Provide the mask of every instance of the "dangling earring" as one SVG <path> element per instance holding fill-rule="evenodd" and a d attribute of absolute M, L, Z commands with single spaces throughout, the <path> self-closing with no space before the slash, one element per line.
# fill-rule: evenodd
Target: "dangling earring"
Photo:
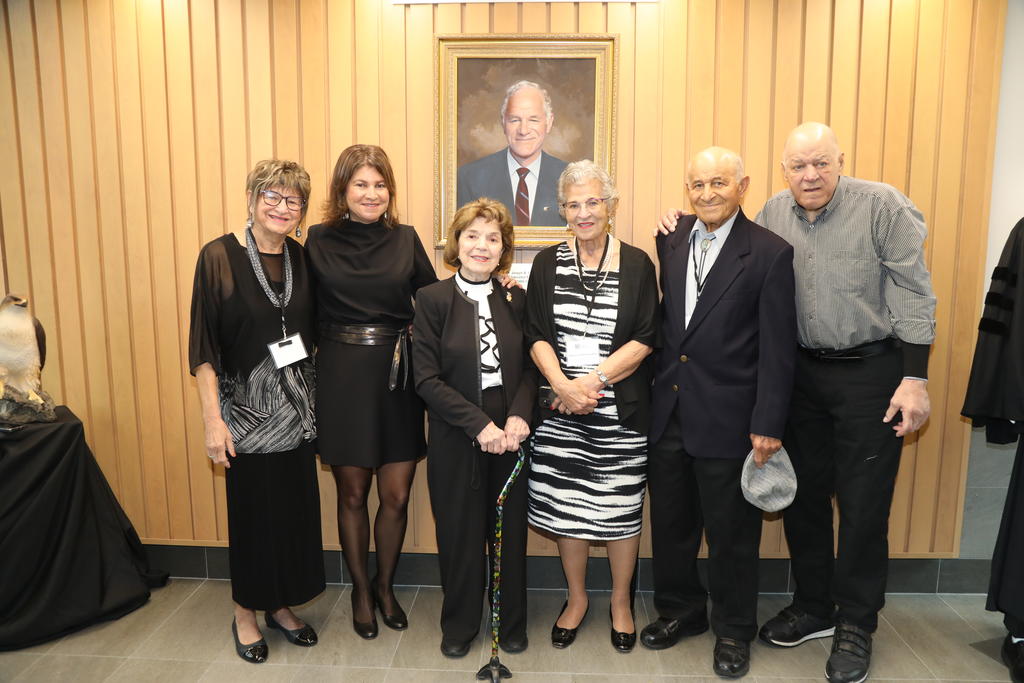
<path fill-rule="evenodd" d="M 254 222 L 252 214 L 250 213 L 248 217 L 246 222 L 246 226 L 247 230 L 251 230 L 253 226 Z"/>
<path fill-rule="evenodd" d="M 388 215 L 387 211 L 386 210 L 383 214 L 383 218 L 386 222 Z"/>
<path fill-rule="evenodd" d="M 299 225 L 296 229 L 295 234 L 296 238 L 301 238 L 302 236 L 302 229 Z"/>

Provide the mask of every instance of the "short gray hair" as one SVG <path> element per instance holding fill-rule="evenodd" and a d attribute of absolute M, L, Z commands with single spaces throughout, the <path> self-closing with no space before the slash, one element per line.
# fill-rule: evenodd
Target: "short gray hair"
<path fill-rule="evenodd" d="M 591 180 L 598 180 L 602 187 L 602 195 L 605 199 L 609 209 L 609 214 L 613 213 L 617 205 L 619 194 L 608 172 L 592 160 L 585 159 L 568 164 L 561 174 L 558 181 L 558 199 L 560 210 L 564 215 L 561 205 L 565 203 L 566 197 L 566 188 L 571 185 L 579 185 L 584 184 Z"/>
<path fill-rule="evenodd" d="M 504 125 L 505 116 L 510 98 L 514 94 L 520 90 L 528 87 L 536 89 L 540 92 L 542 96 L 545 115 L 549 122 L 553 117 L 553 111 L 550 97 L 546 89 L 534 82 L 525 80 L 520 80 L 509 87 L 506 92 L 500 111 L 500 120 Z"/>

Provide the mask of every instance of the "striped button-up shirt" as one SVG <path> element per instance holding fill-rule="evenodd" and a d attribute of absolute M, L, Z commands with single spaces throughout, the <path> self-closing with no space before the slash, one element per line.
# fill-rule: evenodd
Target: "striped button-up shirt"
<path fill-rule="evenodd" d="M 831 200 L 811 223 L 788 189 L 768 199 L 755 221 L 787 240 L 794 248 L 794 262 L 799 343 L 806 348 L 845 349 L 892 336 L 912 344 L 931 344 L 935 334 L 935 299 L 928 270 L 924 265 L 923 243 L 927 233 L 922 214 L 909 199 L 887 184 L 842 176 Z"/>

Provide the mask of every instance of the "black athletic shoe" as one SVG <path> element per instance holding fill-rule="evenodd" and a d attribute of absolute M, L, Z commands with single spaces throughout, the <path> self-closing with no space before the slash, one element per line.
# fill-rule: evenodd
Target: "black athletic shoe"
<path fill-rule="evenodd" d="M 870 662 L 872 639 L 871 633 L 850 624 L 841 623 L 836 626 L 831 653 L 826 665 L 826 678 L 837 683 L 860 683 L 867 679 Z"/>
<path fill-rule="evenodd" d="M 794 647 L 812 639 L 829 637 L 834 634 L 835 628 L 832 621 L 819 618 L 809 614 L 793 606 L 785 608 L 777 615 L 765 623 L 759 631 L 759 638 L 768 645 L 778 647 Z"/>

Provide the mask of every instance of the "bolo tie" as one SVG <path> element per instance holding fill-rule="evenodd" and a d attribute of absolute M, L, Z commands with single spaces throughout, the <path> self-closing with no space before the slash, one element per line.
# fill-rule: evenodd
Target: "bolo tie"
<path fill-rule="evenodd" d="M 504 678 L 511 678 L 512 674 L 508 667 L 501 663 L 498 656 L 501 594 L 500 590 L 501 580 L 501 568 L 503 517 L 504 505 L 509 494 L 524 465 L 526 455 L 520 445 L 517 462 L 498 496 L 496 504 L 495 540 L 492 553 L 491 630 L 491 659 L 476 673 L 476 679 L 497 683 Z"/>
<path fill-rule="evenodd" d="M 700 261 L 698 266 L 696 251 L 697 244 L 695 239 L 693 243 L 695 247 L 691 249 L 691 254 L 694 270 L 694 277 L 696 288 L 697 300 L 699 298 L 706 282 L 707 276 L 704 271 L 706 261 L 707 253 L 716 235 L 710 234 L 701 240 L 699 245 L 701 253 Z"/>

